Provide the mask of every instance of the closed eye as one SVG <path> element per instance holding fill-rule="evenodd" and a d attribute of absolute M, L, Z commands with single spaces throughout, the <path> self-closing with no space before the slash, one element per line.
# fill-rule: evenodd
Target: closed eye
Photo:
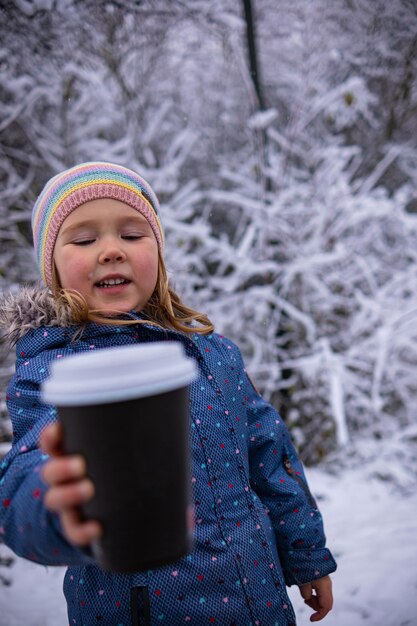
<path fill-rule="evenodd" d="M 142 238 L 142 235 L 136 234 L 131 234 L 127 235 L 122 235 L 122 239 L 127 240 L 136 240 Z"/>
<path fill-rule="evenodd" d="M 75 245 L 80 246 L 86 246 L 92 243 L 94 243 L 95 239 L 87 239 L 83 240 L 80 240 L 71 242 Z"/>

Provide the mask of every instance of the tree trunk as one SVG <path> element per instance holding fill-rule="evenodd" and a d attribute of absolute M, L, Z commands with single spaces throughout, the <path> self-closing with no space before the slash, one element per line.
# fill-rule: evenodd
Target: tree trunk
<path fill-rule="evenodd" d="M 262 93 L 260 71 L 258 61 L 256 42 L 256 38 L 255 23 L 253 19 L 252 6 L 252 0 L 243 0 L 243 4 L 246 23 L 247 44 L 249 60 L 250 73 L 258 101 L 259 109 L 261 111 L 265 110 L 265 101 Z"/>

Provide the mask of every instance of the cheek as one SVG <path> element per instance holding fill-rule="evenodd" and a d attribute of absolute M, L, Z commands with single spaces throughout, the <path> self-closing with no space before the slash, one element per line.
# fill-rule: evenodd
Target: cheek
<path fill-rule="evenodd" d="M 140 273 L 147 278 L 149 282 L 157 281 L 158 273 L 158 256 L 155 243 L 155 250 L 153 246 L 144 253 L 143 251 L 138 251 L 135 260 L 132 259 L 132 265 L 137 268 Z"/>
<path fill-rule="evenodd" d="M 90 266 L 86 260 L 82 259 L 76 259 L 70 256 L 66 258 L 64 256 L 57 265 L 58 272 L 60 279 L 61 286 L 64 288 L 76 288 L 81 284 L 85 284 L 92 281 L 92 275 Z"/>
<path fill-rule="evenodd" d="M 158 270 L 158 262 L 153 259 L 151 263 L 149 265 L 149 273 L 151 282 L 154 288 L 156 285 L 159 271 Z"/>

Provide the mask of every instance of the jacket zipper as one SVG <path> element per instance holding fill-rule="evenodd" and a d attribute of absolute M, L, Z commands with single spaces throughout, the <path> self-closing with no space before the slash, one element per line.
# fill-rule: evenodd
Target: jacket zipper
<path fill-rule="evenodd" d="M 297 482 L 304 492 L 310 505 L 317 510 L 317 505 L 315 500 L 310 491 L 308 486 L 301 476 L 297 474 L 295 469 L 292 465 L 290 458 L 287 453 L 284 453 L 282 459 L 283 464 L 286 472 L 293 480 Z"/>
<path fill-rule="evenodd" d="M 131 626 L 151 626 L 150 601 L 148 588 L 143 586 L 144 587 L 132 587 L 130 595 L 131 621 Z M 139 592 L 142 596 L 143 618 L 143 622 L 141 618 L 140 620 L 139 611 L 138 600 Z"/>

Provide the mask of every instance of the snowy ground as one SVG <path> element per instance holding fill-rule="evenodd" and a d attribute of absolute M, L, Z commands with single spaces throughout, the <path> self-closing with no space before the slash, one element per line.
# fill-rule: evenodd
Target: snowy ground
<path fill-rule="evenodd" d="M 417 492 L 411 492 L 407 495 L 393 485 L 371 477 L 361 467 L 344 471 L 339 477 L 326 475 L 323 470 L 309 470 L 308 475 L 312 489 L 318 497 L 325 521 L 329 545 L 338 561 L 339 569 L 333 576 L 335 600 L 334 610 L 322 623 L 329 626 L 417 626 Z M 14 579 L 10 587 L 0 586 L 0 625 L 5 626 L 67 626 L 66 611 L 61 589 L 63 570 L 43 567 L 18 559 L 11 569 L 0 568 Z M 293 587 L 290 592 L 298 617 L 298 626 L 306 626 L 309 622 L 310 611 L 299 598 L 298 589 Z"/>

